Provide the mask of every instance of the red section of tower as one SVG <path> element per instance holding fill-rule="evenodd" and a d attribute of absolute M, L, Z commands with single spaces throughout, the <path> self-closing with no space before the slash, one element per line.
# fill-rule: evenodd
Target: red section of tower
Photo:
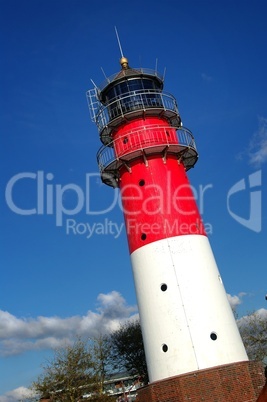
<path fill-rule="evenodd" d="M 179 235 L 194 234 L 205 234 L 204 228 L 185 169 L 183 162 L 178 160 L 175 154 L 164 154 L 164 150 L 169 151 L 165 144 L 166 138 L 175 146 L 179 146 L 176 131 L 165 120 L 154 118 L 138 119 L 120 127 L 114 136 L 114 150 L 118 159 L 130 153 L 132 155 L 140 150 L 140 146 L 149 150 L 150 154 L 144 154 L 129 165 L 121 165 L 119 172 L 120 178 L 119 182 L 130 253 L 142 246 L 157 240 Z"/>

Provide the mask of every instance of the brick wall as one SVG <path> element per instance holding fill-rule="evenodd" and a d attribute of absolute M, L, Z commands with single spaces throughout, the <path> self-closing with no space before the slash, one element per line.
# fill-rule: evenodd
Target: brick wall
<path fill-rule="evenodd" d="M 257 362 L 242 362 L 233 364 L 220 366 L 211 369 L 201 370 L 170 378 L 149 384 L 138 391 L 137 402 L 199 402 L 203 401 L 210 402 L 255 402 L 264 384 L 265 380 L 262 363 Z"/>

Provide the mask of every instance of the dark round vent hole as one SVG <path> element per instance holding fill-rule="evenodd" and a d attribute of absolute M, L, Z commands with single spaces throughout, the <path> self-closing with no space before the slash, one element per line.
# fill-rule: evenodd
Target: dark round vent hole
<path fill-rule="evenodd" d="M 213 331 L 210 335 L 210 337 L 213 341 L 217 340 L 217 334 L 214 332 Z"/>
<path fill-rule="evenodd" d="M 161 285 L 161 289 L 164 293 L 167 289 L 167 285 L 165 283 Z"/>
<path fill-rule="evenodd" d="M 162 346 L 162 350 L 165 354 L 168 350 L 168 346 L 165 344 L 163 344 Z"/>
<path fill-rule="evenodd" d="M 145 180 L 141 179 L 139 182 L 139 186 L 144 186 L 145 184 Z"/>
<path fill-rule="evenodd" d="M 147 236 L 145 233 L 142 233 L 141 235 L 141 239 L 144 240 L 146 240 Z"/>

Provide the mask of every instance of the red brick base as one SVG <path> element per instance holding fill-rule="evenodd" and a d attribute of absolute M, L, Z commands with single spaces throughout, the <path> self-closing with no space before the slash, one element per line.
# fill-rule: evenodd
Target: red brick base
<path fill-rule="evenodd" d="M 260 393 L 265 381 L 262 364 L 258 362 L 241 362 L 233 364 L 220 366 L 209 369 L 189 373 L 173 377 L 152 383 L 142 388 L 138 392 L 138 396 L 136 402 L 198 402 L 204 401 L 209 402 L 255 402 Z"/>

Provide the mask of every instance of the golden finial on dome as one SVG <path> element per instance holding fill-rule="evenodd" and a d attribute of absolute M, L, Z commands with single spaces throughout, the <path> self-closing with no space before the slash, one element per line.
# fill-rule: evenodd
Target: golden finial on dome
<path fill-rule="evenodd" d="M 123 56 L 120 60 L 120 63 L 122 67 L 122 69 L 128 69 L 129 67 L 128 63 L 128 59 L 124 57 Z"/>

